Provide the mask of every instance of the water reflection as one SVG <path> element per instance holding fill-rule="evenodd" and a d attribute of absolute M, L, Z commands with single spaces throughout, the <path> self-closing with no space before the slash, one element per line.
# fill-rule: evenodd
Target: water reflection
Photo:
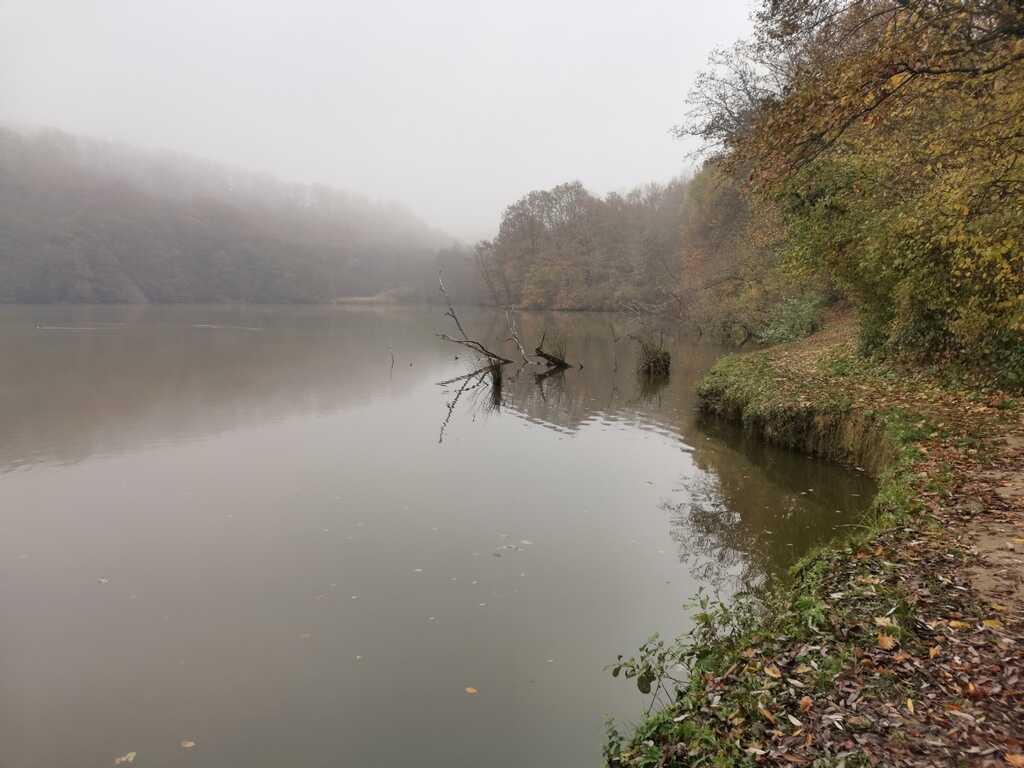
<path fill-rule="evenodd" d="M 603 671 L 615 654 L 631 652 L 654 630 L 676 635 L 690 626 L 681 607 L 703 586 L 723 591 L 784 570 L 802 551 L 854 516 L 871 491 L 861 476 L 745 441 L 741 434 L 697 420 L 693 389 L 720 350 L 687 338 L 672 339 L 673 367 L 669 380 L 653 384 L 636 376 L 636 347 L 623 320 L 591 315 L 521 315 L 523 341 L 561 336 L 574 367 L 538 379 L 536 371 L 507 365 L 498 380 L 436 334 L 447 327 L 442 308 L 104 307 L 0 307 L 0 590 L 0 766 L 103 765 L 132 750 L 149 766 L 179 765 L 183 738 L 199 744 L 187 757 L 198 765 L 424 765 L 596 765 L 605 713 L 627 718 L 640 712 L 639 696 Z M 502 314 L 460 309 L 467 331 L 514 356 Z"/>
<path fill-rule="evenodd" d="M 658 431 L 681 439 L 698 472 L 683 473 L 672 495 L 662 502 L 682 560 L 690 564 L 694 577 L 724 590 L 746 589 L 768 577 L 780 577 L 801 555 L 853 523 L 874 491 L 870 480 L 859 474 L 766 445 L 728 424 L 699 419 L 695 410 L 695 388 L 700 378 L 722 350 L 685 335 L 670 339 L 673 362 L 671 376 L 652 377 L 638 373 L 639 349 L 627 319 L 619 319 L 619 329 L 602 316 L 535 313 L 518 318 L 517 325 L 524 340 L 554 335 L 569 341 L 568 356 L 579 364 L 566 369 L 512 364 L 471 375 L 473 385 L 466 411 L 472 418 L 501 408 L 542 427 L 573 433 L 590 423 L 619 424 Z M 483 327 L 488 348 L 499 349 L 507 329 L 492 317 Z M 446 426 L 457 409 L 459 397 L 449 400 Z"/>
<path fill-rule="evenodd" d="M 44 461 L 71 463 L 99 454 L 135 449 L 141 446 L 191 440 L 249 426 L 309 414 L 324 414 L 364 405 L 377 398 L 399 395 L 441 370 L 450 353 L 423 325 L 424 315 L 416 310 L 355 308 L 194 307 L 5 307 L 0 307 L 0 358 L 5 362 L 0 387 L 0 469 L 7 470 Z"/>

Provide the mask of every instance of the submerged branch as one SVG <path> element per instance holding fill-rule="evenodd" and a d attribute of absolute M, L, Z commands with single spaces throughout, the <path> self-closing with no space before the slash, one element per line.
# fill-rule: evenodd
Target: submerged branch
<path fill-rule="evenodd" d="M 480 342 L 470 338 L 466 332 L 460 321 L 445 287 L 442 273 L 439 269 L 438 275 L 439 287 L 448 304 L 448 311 L 444 314 L 452 318 L 462 338 L 455 338 L 445 334 L 437 334 L 443 340 L 462 345 L 472 350 L 480 356 L 502 364 L 509 364 L 513 361 L 489 350 Z"/>
<path fill-rule="evenodd" d="M 513 361 L 491 351 L 479 342 L 471 339 L 457 339 L 445 334 L 438 334 L 439 338 L 446 341 L 464 346 L 472 350 L 481 356 L 501 364 L 511 364 Z"/>
<path fill-rule="evenodd" d="M 546 362 L 549 367 L 562 369 L 571 367 L 569 363 L 564 359 L 564 341 L 561 343 L 556 343 L 557 348 L 554 353 L 550 352 L 544 350 L 544 343 L 546 339 L 546 329 L 545 329 L 539 342 L 535 349 L 535 354 Z"/>

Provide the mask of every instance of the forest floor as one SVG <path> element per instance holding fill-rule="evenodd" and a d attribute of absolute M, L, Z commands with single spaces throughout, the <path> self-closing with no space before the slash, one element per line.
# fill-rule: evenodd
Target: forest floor
<path fill-rule="evenodd" d="M 609 763 L 622 766 L 759 765 L 856 766 L 1024 766 L 1024 401 L 980 378 L 957 374 L 951 367 L 904 367 L 857 356 L 855 322 L 839 316 L 821 332 L 805 340 L 728 358 L 712 370 L 701 389 L 705 410 L 731 418 L 779 443 L 799 444 L 800 429 L 839 433 L 836 424 L 871 423 L 891 454 L 879 474 L 879 493 L 862 531 L 804 560 L 789 585 L 773 590 L 747 618 L 707 630 L 692 639 L 683 663 L 690 668 L 689 683 L 668 707 L 648 718 L 626 743 L 609 742 Z"/>

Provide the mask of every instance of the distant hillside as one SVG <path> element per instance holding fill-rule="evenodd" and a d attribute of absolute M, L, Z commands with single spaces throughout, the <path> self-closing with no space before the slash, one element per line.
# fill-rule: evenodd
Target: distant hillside
<path fill-rule="evenodd" d="M 0 302 L 316 302 L 399 289 L 422 294 L 436 269 L 439 249 L 448 248 L 443 259 L 452 260 L 452 240 L 396 206 L 375 204 L 328 187 L 291 184 L 175 154 L 145 151 L 50 131 L 27 134 L 0 127 Z"/>

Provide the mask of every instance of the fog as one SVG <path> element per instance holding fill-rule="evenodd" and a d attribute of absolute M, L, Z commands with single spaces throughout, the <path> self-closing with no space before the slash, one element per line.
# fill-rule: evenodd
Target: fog
<path fill-rule="evenodd" d="M 668 133 L 683 111 L 683 97 L 710 50 L 746 34 L 748 0 L 696 3 L 638 0 L 628 3 L 526 0 L 516 3 L 301 0 L 181 0 L 162 2 L 135 0 L 0 0 L 0 121 L 31 126 L 51 126 L 95 137 L 176 150 L 298 181 L 324 183 L 406 205 L 431 224 L 465 240 L 491 236 L 506 205 L 527 191 L 578 178 L 598 194 L 676 175 L 687 168 L 687 148 Z"/>

